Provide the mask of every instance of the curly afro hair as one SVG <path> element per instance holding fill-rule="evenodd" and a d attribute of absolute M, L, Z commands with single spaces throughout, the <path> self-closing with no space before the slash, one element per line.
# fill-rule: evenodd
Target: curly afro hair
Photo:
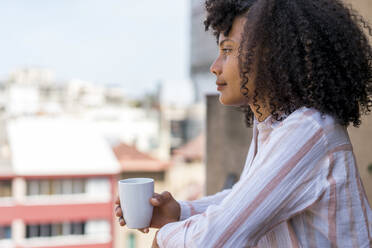
<path fill-rule="evenodd" d="M 372 103 L 372 49 L 368 39 L 372 34 L 371 26 L 350 6 L 346 5 L 339 0 L 207 0 L 205 4 L 207 15 L 204 23 L 206 31 L 211 28 L 218 41 L 218 37 L 221 32 L 228 37 L 234 19 L 238 16 L 244 16 L 247 20 L 245 25 L 239 50 L 239 63 L 241 78 L 241 93 L 247 97 L 248 74 L 253 61 L 258 65 L 255 83 L 256 90 L 253 94 L 253 105 L 258 113 L 262 115 L 257 101 L 264 102 L 265 97 L 269 97 L 269 108 L 274 118 L 279 121 L 283 119 L 279 116 L 288 115 L 298 108 L 303 106 L 317 108 L 323 115 L 328 114 L 332 116 L 343 126 L 347 126 L 351 123 L 357 127 L 361 124 L 361 114 L 367 114 L 371 111 Z M 248 106 L 242 106 L 247 126 L 251 126 L 253 122 L 253 113 Z"/>

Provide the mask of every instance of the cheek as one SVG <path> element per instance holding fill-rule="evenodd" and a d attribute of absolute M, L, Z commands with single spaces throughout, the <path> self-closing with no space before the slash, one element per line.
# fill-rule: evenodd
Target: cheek
<path fill-rule="evenodd" d="M 225 64 L 225 71 L 231 79 L 235 81 L 236 80 L 240 79 L 240 74 L 238 60 L 237 58 L 231 58 L 227 60 Z"/>

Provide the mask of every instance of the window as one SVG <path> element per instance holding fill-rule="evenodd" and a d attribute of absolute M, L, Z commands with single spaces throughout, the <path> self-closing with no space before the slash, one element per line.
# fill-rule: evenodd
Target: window
<path fill-rule="evenodd" d="M 38 225 L 27 225 L 26 228 L 26 238 L 39 237 L 40 235 L 40 226 Z"/>
<path fill-rule="evenodd" d="M 73 190 L 72 192 L 72 180 L 67 179 L 63 179 L 62 182 L 62 194 L 72 194 Z"/>
<path fill-rule="evenodd" d="M 367 168 L 368 168 L 368 172 L 372 174 L 372 163 L 370 163 Z"/>
<path fill-rule="evenodd" d="M 78 178 L 76 179 L 53 179 L 27 180 L 27 195 L 59 195 L 64 194 L 68 195 L 73 194 L 79 194 L 86 193 L 86 180 Z"/>
<path fill-rule="evenodd" d="M 111 187 L 110 180 L 107 178 L 91 178 L 87 180 L 86 181 L 86 193 L 90 196 L 95 197 L 99 196 L 101 198 L 107 197 L 109 199 L 111 196 Z"/>
<path fill-rule="evenodd" d="M 76 223 L 71 223 L 71 234 L 76 235 L 81 235 L 85 233 L 84 228 L 85 230 L 85 223 L 83 222 L 74 222 Z"/>
<path fill-rule="evenodd" d="M 27 181 L 27 195 L 38 195 L 40 191 L 39 188 L 39 182 L 36 180 L 29 180 L 31 181 Z"/>
<path fill-rule="evenodd" d="M 85 234 L 89 235 L 100 236 L 105 236 L 110 235 L 111 226 L 109 221 L 105 220 L 101 220 L 97 219 L 98 220 L 90 220 L 85 223 L 84 230 Z"/>
<path fill-rule="evenodd" d="M 60 180 L 52 180 L 51 183 L 51 194 L 53 195 L 57 195 L 62 194 L 62 181 Z"/>
<path fill-rule="evenodd" d="M 12 195 L 11 184 L 11 180 L 0 180 L 0 197 L 10 197 Z"/>
<path fill-rule="evenodd" d="M 11 227 L 9 226 L 0 226 L 0 240 L 7 239 L 11 239 Z"/>
<path fill-rule="evenodd" d="M 81 179 L 76 179 L 72 181 L 72 192 L 75 194 L 80 194 L 85 192 L 85 180 Z"/>
<path fill-rule="evenodd" d="M 55 223 L 57 224 L 52 224 L 51 227 L 51 236 L 62 236 L 63 234 L 63 224 L 61 223 Z"/>
<path fill-rule="evenodd" d="M 64 235 L 83 235 L 86 233 L 85 230 L 85 222 L 66 222 L 62 223 L 55 223 L 41 224 L 37 224 L 27 225 L 26 228 L 26 238 L 41 237 L 66 236 Z"/>
<path fill-rule="evenodd" d="M 40 237 L 47 237 L 51 236 L 52 232 L 51 231 L 52 228 L 50 227 L 53 225 L 49 224 L 43 224 L 45 225 L 40 225 Z"/>
<path fill-rule="evenodd" d="M 71 226 L 69 222 L 64 222 L 62 225 L 62 235 L 70 235 L 71 233 Z"/>
<path fill-rule="evenodd" d="M 51 193 L 50 190 L 50 184 L 49 180 L 43 180 L 39 181 L 40 185 L 39 190 L 40 188 L 40 194 L 43 195 L 49 195 Z"/>

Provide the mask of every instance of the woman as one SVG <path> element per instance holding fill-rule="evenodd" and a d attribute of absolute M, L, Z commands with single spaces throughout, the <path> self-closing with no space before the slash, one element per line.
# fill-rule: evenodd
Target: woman
<path fill-rule="evenodd" d="M 168 192 L 153 197 L 151 201 L 155 208 L 151 227 L 160 228 L 154 240 L 154 247 L 362 247 L 372 247 L 372 212 L 361 181 L 346 128 L 350 124 L 359 127 L 361 115 L 372 111 L 372 50 L 365 31 L 372 36 L 371 27 L 355 12 L 338 0 L 207 0 L 205 4 L 207 12 L 206 29 L 212 28 L 216 37 L 220 52 L 210 71 L 216 75 L 220 101 L 224 105 L 241 106 L 245 112 L 247 126 L 253 125 L 254 132 L 246 163 L 240 179 L 231 189 L 191 202 L 176 202 Z M 116 213 L 120 218 L 120 224 L 125 225 L 121 210 L 117 208 Z"/>

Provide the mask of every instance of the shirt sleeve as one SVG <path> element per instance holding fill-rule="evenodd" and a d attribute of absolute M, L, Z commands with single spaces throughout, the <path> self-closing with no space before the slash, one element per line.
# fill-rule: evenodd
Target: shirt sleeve
<path fill-rule="evenodd" d="M 180 205 L 181 210 L 180 219 L 181 221 L 186 219 L 194 215 L 202 213 L 211 205 L 214 204 L 218 205 L 231 191 L 231 189 L 226 189 L 222 191 L 215 194 L 211 196 L 204 197 L 198 200 L 192 201 L 177 201 Z"/>
<path fill-rule="evenodd" d="M 273 130 L 266 145 L 256 156 L 249 173 L 238 181 L 229 193 L 220 203 L 209 205 L 205 212 L 190 217 L 182 221 L 170 223 L 164 226 L 159 230 L 157 239 L 160 248 L 199 247 L 234 247 L 255 246 L 261 237 L 279 223 L 302 211 L 319 199 L 326 187 L 326 179 L 329 168 L 329 160 L 327 152 L 327 142 L 323 128 L 309 118 L 304 118 L 308 121 L 290 120 L 284 125 Z"/>
<path fill-rule="evenodd" d="M 207 208 L 211 205 L 217 205 L 230 193 L 232 189 L 226 189 L 213 195 L 204 197 L 198 200 L 192 201 L 177 201 L 180 205 L 181 210 L 180 219 L 181 221 L 186 219 L 196 214 L 199 214 L 205 212 Z M 256 132 L 256 122 L 253 129 L 253 136 L 247 156 L 246 162 L 243 170 L 242 175 L 245 175 L 249 170 L 249 163 L 254 155 L 254 151 L 256 142 L 255 140 Z"/>

